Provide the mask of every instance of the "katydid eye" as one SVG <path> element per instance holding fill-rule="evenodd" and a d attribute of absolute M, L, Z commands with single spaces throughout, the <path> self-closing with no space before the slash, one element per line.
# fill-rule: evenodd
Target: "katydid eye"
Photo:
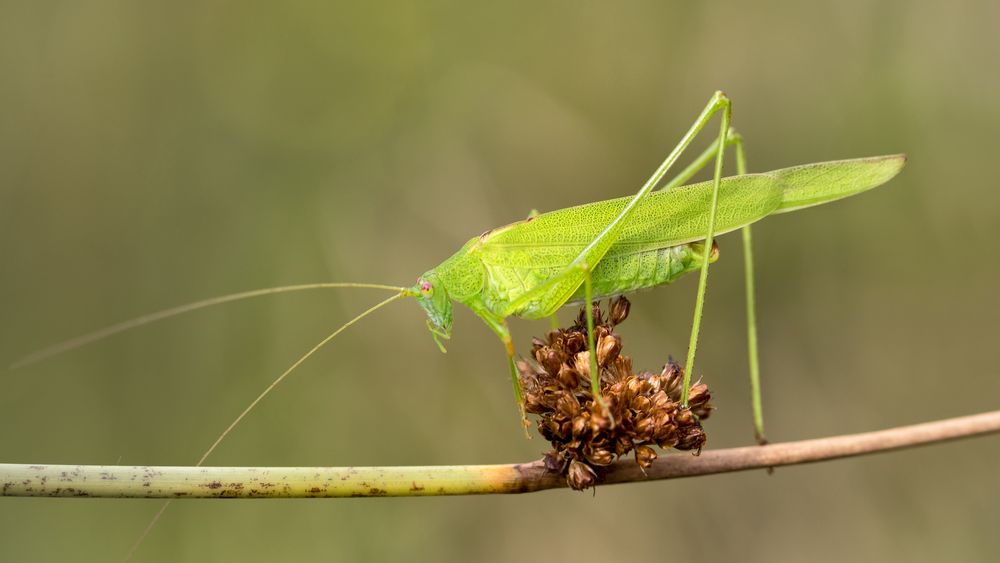
<path fill-rule="evenodd" d="M 432 287 L 431 283 L 426 281 L 422 282 L 421 281 L 420 287 L 421 291 L 425 293 L 429 293 L 431 291 Z"/>

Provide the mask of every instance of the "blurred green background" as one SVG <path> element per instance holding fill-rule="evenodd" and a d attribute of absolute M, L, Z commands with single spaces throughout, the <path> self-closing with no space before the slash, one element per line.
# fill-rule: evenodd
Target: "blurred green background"
<path fill-rule="evenodd" d="M 994 180 L 1000 112 L 1000 5 L 995 2 L 667 2 L 471 5 L 460 1 L 365 6 L 316 2 L 138 2 L 98 0 L 0 3 L 0 357 L 5 363 L 41 346 L 151 310 L 236 290 L 331 279 L 407 284 L 481 231 L 542 211 L 634 192 L 687 128 L 714 90 L 723 88 L 735 102 L 734 123 L 747 139 L 750 168 L 759 171 L 806 162 L 898 152 L 910 155 L 904 174 L 882 189 L 833 205 L 769 219 L 755 229 L 768 436 L 780 441 L 875 429 L 998 408 L 1000 186 Z M 433 561 L 657 558 L 756 561 L 995 561 L 1000 548 L 1000 440 L 994 437 L 868 458 L 726 476 L 507 497 L 175 503 L 143 545 L 135 561 L 409 560 Z M 189 465 L 268 382 L 330 330 L 384 295 L 370 290 L 333 290 L 272 297 L 208 310 L 137 330 L 23 370 L 0 374 L 0 459 L 6 462 Z M 311 360 L 243 423 L 208 462 L 217 465 L 349 465 L 492 463 L 535 460 L 547 444 L 519 432 L 501 346 L 484 324 L 462 308 L 447 355 L 437 352 L 415 303 L 404 302 L 378 312 Z M 109 561 L 121 557 L 159 506 L 159 502 L 15 499 L 0 499 L 0 559 L 7 561 Z M 711 279 L 698 371 L 713 388 L 718 409 L 707 425 L 711 448 L 748 444 L 752 440 L 745 366 L 740 240 L 729 234 Z M 657 369 L 669 354 L 684 357 L 695 288 L 695 278 L 636 296 L 622 334 L 636 365 Z M 548 325 L 515 321 L 512 327 L 521 350 Z"/>

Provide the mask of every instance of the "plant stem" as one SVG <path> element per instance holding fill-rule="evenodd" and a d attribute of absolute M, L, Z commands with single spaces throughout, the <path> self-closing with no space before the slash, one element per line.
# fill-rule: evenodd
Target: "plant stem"
<path fill-rule="evenodd" d="M 540 460 L 532 463 L 499 465 L 325 468 L 318 467 L 170 467 L 0 464 L 0 496 L 76 497 L 99 498 L 287 498 L 397 496 L 426 496 L 518 493 L 565 487 L 565 477 L 547 471 Z M 709 451 L 696 456 L 682 454 L 662 456 L 644 473 L 632 459 L 618 460 L 604 478 L 603 484 L 633 482 L 694 476 L 807 463 L 893 450 L 974 436 L 1000 432 L 1000 410 L 986 413 L 872 432 L 793 442 Z"/>

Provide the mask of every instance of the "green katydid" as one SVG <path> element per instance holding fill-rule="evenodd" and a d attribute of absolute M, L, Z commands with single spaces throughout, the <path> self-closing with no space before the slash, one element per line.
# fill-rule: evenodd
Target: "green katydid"
<path fill-rule="evenodd" d="M 536 320 L 553 314 L 559 307 L 669 283 L 689 271 L 701 271 L 682 394 L 685 403 L 693 369 L 709 263 L 715 260 L 714 236 L 742 228 L 746 250 L 749 342 L 755 426 L 759 441 L 763 436 L 756 349 L 749 225 L 771 214 L 787 212 L 839 199 L 880 185 L 900 172 L 906 157 L 897 155 L 810 164 L 761 174 L 746 174 L 741 138 L 730 129 L 731 103 L 723 93 L 717 91 L 680 142 L 635 195 L 533 215 L 525 220 L 487 231 L 467 242 L 456 254 L 422 275 L 412 288 L 363 283 L 324 283 L 270 288 L 233 294 L 184 305 L 123 322 L 37 352 L 14 365 L 24 365 L 143 324 L 212 305 L 268 294 L 319 288 L 361 287 L 390 290 L 396 293 L 350 320 L 306 353 L 275 380 L 229 425 L 197 462 L 200 466 L 235 426 L 282 380 L 327 342 L 375 310 L 402 297 L 414 297 L 427 313 L 427 327 L 443 352 L 442 340 L 451 337 L 453 301 L 466 305 L 499 336 L 505 347 L 517 402 L 524 422 L 524 409 L 517 374 L 514 345 L 505 320 L 513 315 Z M 704 153 L 659 192 L 652 191 L 716 112 L 721 112 L 720 135 Z M 595 397 L 600 397 L 591 307 L 584 307 L 588 326 L 591 382 Z M 722 167 L 726 145 L 736 145 L 738 176 L 722 178 Z M 714 159 L 713 181 L 681 185 Z"/>

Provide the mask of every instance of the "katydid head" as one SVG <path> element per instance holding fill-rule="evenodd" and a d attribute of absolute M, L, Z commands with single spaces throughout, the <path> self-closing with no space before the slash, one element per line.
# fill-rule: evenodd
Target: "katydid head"
<path fill-rule="evenodd" d="M 415 286 L 410 291 L 428 315 L 427 326 L 440 350 L 444 353 L 446 350 L 441 340 L 450 338 L 453 319 L 451 300 L 438 276 L 434 271 L 430 271 L 419 278 Z"/>

